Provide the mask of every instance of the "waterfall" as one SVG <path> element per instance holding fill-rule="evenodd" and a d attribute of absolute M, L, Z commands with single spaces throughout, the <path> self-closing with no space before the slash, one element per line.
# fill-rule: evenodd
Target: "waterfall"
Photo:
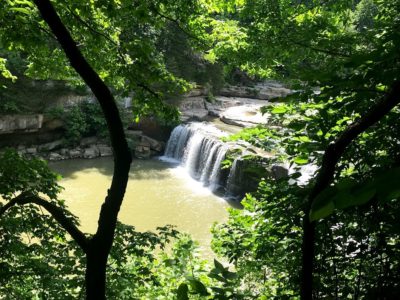
<path fill-rule="evenodd" d="M 225 157 L 228 147 L 218 139 L 225 134 L 212 126 L 201 123 L 193 123 L 188 125 L 180 125 L 174 128 L 167 143 L 164 157 L 179 161 L 180 163 L 194 179 L 198 180 L 213 191 L 218 190 L 223 184 L 221 181 L 221 164 Z"/>
<path fill-rule="evenodd" d="M 236 195 L 238 187 L 238 183 L 240 183 L 240 173 L 238 169 L 238 160 L 237 158 L 233 161 L 228 177 L 226 187 L 226 194 L 228 197 L 232 197 Z"/>

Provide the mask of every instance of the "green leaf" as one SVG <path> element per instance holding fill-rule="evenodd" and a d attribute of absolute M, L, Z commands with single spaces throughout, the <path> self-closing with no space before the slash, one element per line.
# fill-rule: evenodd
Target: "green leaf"
<path fill-rule="evenodd" d="M 299 156 L 295 158 L 294 158 L 293 162 L 299 165 L 304 165 L 308 163 L 309 161 L 307 156 L 301 155 L 303 156 Z"/>
<path fill-rule="evenodd" d="M 376 193 L 376 189 L 371 189 L 367 188 L 369 189 L 362 189 L 355 193 L 354 194 L 354 198 L 352 204 L 351 202 L 351 206 L 363 205 L 364 204 L 371 200 L 374 197 Z"/>
<path fill-rule="evenodd" d="M 32 13 L 29 9 L 18 7 L 12 7 L 14 8 L 10 8 L 10 10 L 22 13 L 27 15 L 31 15 Z"/>
<path fill-rule="evenodd" d="M 206 288 L 202 282 L 196 279 L 192 278 L 188 280 L 191 286 L 194 293 L 202 296 L 206 296 L 210 293 L 208 293 Z"/>
<path fill-rule="evenodd" d="M 309 217 L 311 221 L 315 221 L 319 219 L 324 218 L 329 215 L 333 212 L 335 207 L 332 198 L 337 192 L 337 188 L 335 187 L 328 187 L 328 188 L 322 191 L 313 201 Z"/>
<path fill-rule="evenodd" d="M 34 8 L 34 4 L 30 1 L 26 0 L 15 0 L 15 3 L 21 5 L 26 5 L 31 7 Z"/>
<path fill-rule="evenodd" d="M 328 201 L 325 205 L 317 209 L 312 209 L 310 212 L 310 216 L 309 214 L 310 221 L 314 221 L 325 218 L 326 217 L 332 214 L 335 208 L 333 201 Z"/>
<path fill-rule="evenodd" d="M 287 106 L 285 105 L 278 105 L 274 107 L 271 111 L 272 114 L 283 114 L 287 112 L 288 110 Z"/>
<path fill-rule="evenodd" d="M 225 271 L 225 269 L 223 265 L 215 259 L 214 260 L 214 264 L 216 269 L 221 272 Z"/>
<path fill-rule="evenodd" d="M 229 280 L 232 280 L 237 278 L 237 274 L 233 272 L 228 271 L 224 271 L 223 273 L 223 277 Z"/>
<path fill-rule="evenodd" d="M 188 294 L 188 287 L 186 283 L 181 283 L 177 290 L 177 300 L 187 300 L 189 299 Z"/>

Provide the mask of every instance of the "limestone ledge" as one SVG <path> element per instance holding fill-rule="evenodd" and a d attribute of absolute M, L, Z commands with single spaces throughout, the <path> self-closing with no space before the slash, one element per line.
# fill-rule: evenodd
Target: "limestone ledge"
<path fill-rule="evenodd" d="M 43 119 L 43 114 L 28 114 L 26 115 L 0 115 L 0 134 L 8 134 L 16 132 L 35 132 L 39 131 L 42 127 Z"/>
<path fill-rule="evenodd" d="M 78 146 L 72 147 L 65 146 L 65 141 L 60 139 L 46 144 L 25 146 L 21 145 L 17 147 L 17 150 L 20 155 L 31 157 L 39 157 L 51 161 L 55 161 L 80 158 L 89 159 L 100 157 L 112 156 L 113 152 L 111 146 L 104 141 L 96 137 L 86 137 L 81 140 Z M 162 142 L 157 141 L 146 136 L 139 132 L 128 131 L 127 134 L 128 139 L 133 136 L 136 137 L 131 145 L 133 156 L 140 159 L 146 159 L 156 155 L 161 155 L 166 145 Z"/>

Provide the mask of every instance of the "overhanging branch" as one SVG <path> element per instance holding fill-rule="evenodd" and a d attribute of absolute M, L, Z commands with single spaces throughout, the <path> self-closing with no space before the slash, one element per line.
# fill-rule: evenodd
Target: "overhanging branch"
<path fill-rule="evenodd" d="M 349 125 L 345 131 L 332 143 L 327 147 L 322 160 L 322 164 L 317 176 L 315 184 L 308 198 L 303 224 L 302 264 L 301 285 L 301 299 L 305 300 L 312 299 L 313 283 L 313 269 L 314 257 L 315 235 L 315 222 L 310 222 L 309 217 L 311 206 L 314 200 L 324 189 L 328 187 L 333 180 L 336 166 L 346 149 L 359 135 L 378 122 L 396 106 L 400 103 L 400 81 L 395 81 L 388 93 L 365 114 L 360 119 Z"/>
<path fill-rule="evenodd" d="M 379 121 L 397 105 L 400 103 L 400 81 L 396 81 L 393 85 L 390 91 L 374 106 L 363 116 L 358 120 L 348 126 L 346 130 L 332 143 L 327 148 L 323 157 L 321 168 L 318 175 L 316 183 L 309 197 L 311 201 L 324 189 L 328 186 L 333 179 L 335 167 L 337 163 L 350 143 L 370 127 Z"/>
<path fill-rule="evenodd" d="M 78 228 L 71 219 L 66 216 L 63 209 L 48 201 L 38 196 L 30 194 L 25 193 L 21 193 L 21 194 L 9 201 L 4 206 L 0 208 L 0 217 L 6 213 L 10 209 L 14 206 L 18 205 L 22 205 L 31 203 L 42 207 L 46 209 L 52 216 L 71 236 L 77 243 L 85 253 L 87 252 L 88 240 L 86 236 Z"/>

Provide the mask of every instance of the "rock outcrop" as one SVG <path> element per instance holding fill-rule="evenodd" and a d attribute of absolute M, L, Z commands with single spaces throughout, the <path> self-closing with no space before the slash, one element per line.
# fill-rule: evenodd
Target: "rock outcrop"
<path fill-rule="evenodd" d="M 181 120 L 184 122 L 195 120 L 200 121 L 205 120 L 206 118 L 209 114 L 209 112 L 206 106 L 206 101 L 204 97 L 198 96 L 193 96 L 195 97 L 189 96 L 191 97 L 185 97 L 179 102 L 178 107 L 182 115 L 181 116 Z"/>
<path fill-rule="evenodd" d="M 192 121 L 206 121 L 208 116 L 218 117 L 223 122 L 227 124 L 243 127 L 247 127 L 267 123 L 268 119 L 268 115 L 263 115 L 260 111 L 260 107 L 271 104 L 269 100 L 283 97 L 293 92 L 281 84 L 274 81 L 267 81 L 251 87 L 241 86 L 226 86 L 219 91 L 219 96 L 211 97 L 207 97 L 205 91 L 201 90 L 194 90 L 182 99 L 176 104 L 181 112 L 181 121 L 185 123 Z"/>
<path fill-rule="evenodd" d="M 257 84 L 253 87 L 243 86 L 233 86 L 229 85 L 222 88 L 219 94 L 222 96 L 231 97 L 250 98 L 264 100 L 269 100 L 286 96 L 291 93 L 291 90 L 287 88 L 283 85 L 275 81 L 266 81 L 262 83 Z"/>
<path fill-rule="evenodd" d="M 141 159 L 146 159 L 156 155 L 162 155 L 165 147 L 165 143 L 149 137 L 144 135 L 142 131 L 132 130 L 127 130 L 126 135 L 131 148 L 132 148 L 134 156 Z"/>
<path fill-rule="evenodd" d="M 106 141 L 94 136 L 86 137 L 81 140 L 78 146 L 72 147 L 67 147 L 63 139 L 56 140 L 52 142 L 39 145 L 31 145 L 27 146 L 23 145 L 19 145 L 17 149 L 20 154 L 35 157 L 40 157 L 49 160 L 60 160 L 80 158 L 90 159 L 99 157 L 112 156 L 113 154 L 112 148 L 108 145 Z M 156 155 L 162 155 L 165 147 L 165 143 L 149 137 L 145 135 L 140 131 L 127 130 L 126 133 L 127 138 L 135 158 L 146 159 Z"/>
<path fill-rule="evenodd" d="M 0 115 L 0 135 L 3 134 L 17 133 L 26 132 L 35 132 L 39 131 L 42 127 L 43 119 L 43 114 L 33 114 L 31 115 Z"/>

